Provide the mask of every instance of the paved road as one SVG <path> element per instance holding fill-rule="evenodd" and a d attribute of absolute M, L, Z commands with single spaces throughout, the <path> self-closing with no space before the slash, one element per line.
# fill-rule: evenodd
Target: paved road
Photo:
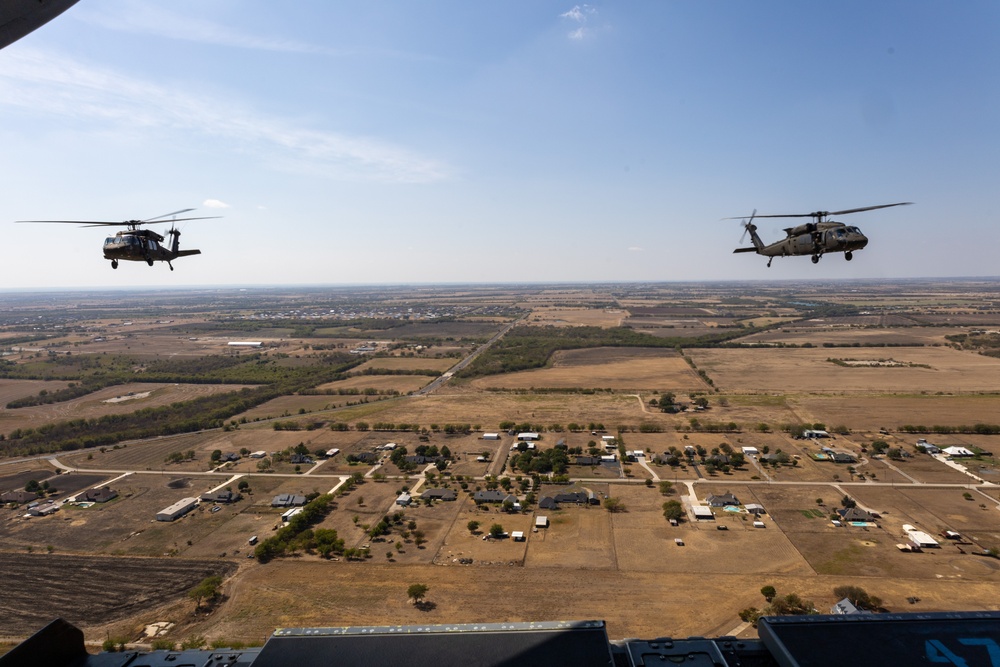
<path fill-rule="evenodd" d="M 490 339 L 439 377 L 423 388 L 413 393 L 414 396 L 422 396 L 431 393 L 437 389 L 481 354 L 493 345 L 516 325 L 525 319 L 526 315 L 513 321 L 505 326 Z"/>

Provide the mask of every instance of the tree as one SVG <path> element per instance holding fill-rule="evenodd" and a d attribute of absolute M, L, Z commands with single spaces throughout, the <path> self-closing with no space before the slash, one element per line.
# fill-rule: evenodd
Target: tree
<path fill-rule="evenodd" d="M 210 602 L 218 596 L 222 581 L 222 576 L 214 575 L 204 579 L 188 592 L 188 597 L 196 601 L 196 609 L 200 607 L 202 600 L 207 600 Z"/>
<path fill-rule="evenodd" d="M 475 520 L 470 520 L 467 525 L 468 530 L 474 535 L 480 526 L 480 522 Z"/>
<path fill-rule="evenodd" d="M 673 483 L 669 481 L 659 481 L 659 490 L 661 494 L 665 496 L 674 494 Z"/>
<path fill-rule="evenodd" d="M 429 589 L 427 585 L 421 584 L 411 584 L 407 590 L 408 599 L 415 605 L 419 604 L 425 597 Z"/>
<path fill-rule="evenodd" d="M 616 497 L 606 497 L 603 502 L 605 509 L 612 513 L 617 513 L 625 511 L 625 506 L 621 499 Z"/>
<path fill-rule="evenodd" d="M 760 590 L 766 601 L 770 603 L 776 595 L 776 590 L 774 586 L 770 585 L 764 585 Z"/>
<path fill-rule="evenodd" d="M 764 612 L 769 615 L 806 615 L 815 613 L 815 609 L 812 601 L 804 600 L 794 593 L 791 593 L 783 597 L 776 597 Z"/>
<path fill-rule="evenodd" d="M 213 450 L 210 457 L 212 462 L 216 462 L 220 461 L 222 456 L 222 452 L 219 448 L 215 450 Z"/>
<path fill-rule="evenodd" d="M 682 504 L 677 500 L 670 500 L 665 502 L 662 506 L 664 517 L 669 520 L 680 520 L 684 515 L 684 510 Z"/>
<path fill-rule="evenodd" d="M 498 540 L 504 533 L 504 529 L 502 525 L 498 523 L 495 523 L 491 525 L 489 532 L 490 536 Z"/>
<path fill-rule="evenodd" d="M 843 585 L 833 589 L 834 596 L 839 599 L 847 599 L 859 609 L 871 611 L 877 611 L 881 606 L 882 602 L 879 597 L 870 595 L 862 587 L 851 585 Z"/>

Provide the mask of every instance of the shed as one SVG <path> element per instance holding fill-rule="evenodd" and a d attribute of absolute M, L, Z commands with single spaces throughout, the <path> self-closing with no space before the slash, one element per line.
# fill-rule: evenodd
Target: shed
<path fill-rule="evenodd" d="M 513 541 L 525 541 L 525 533 L 522 531 L 512 531 L 511 534 Z"/>
<path fill-rule="evenodd" d="M 197 498 L 187 497 L 180 500 L 158 512 L 156 515 L 156 521 L 173 521 L 187 513 L 196 507 L 199 502 Z"/>
<path fill-rule="evenodd" d="M 500 438 L 500 434 L 498 433 L 484 433 L 482 437 L 482 439 L 487 440 L 499 440 Z"/>
<path fill-rule="evenodd" d="M 751 503 L 744 506 L 747 512 L 755 515 L 766 514 L 766 510 L 761 504 Z"/>
<path fill-rule="evenodd" d="M 616 436 L 608 435 L 604 435 L 600 437 L 602 438 L 601 439 L 605 444 L 615 442 L 616 440 Z"/>
<path fill-rule="evenodd" d="M 904 525 L 903 529 L 910 541 L 918 546 L 922 548 L 939 548 L 940 544 L 932 537 L 928 533 L 916 529 L 912 526 Z"/>
<path fill-rule="evenodd" d="M 326 451 L 324 455 L 328 458 L 331 458 L 335 456 L 340 452 L 340 448 L 333 448 Z"/>
<path fill-rule="evenodd" d="M 251 458 L 263 458 L 267 456 L 267 455 L 266 451 L 260 450 L 261 451 L 256 451 L 249 454 L 250 459 Z"/>
<path fill-rule="evenodd" d="M 59 509 L 58 505 L 53 502 L 46 502 L 37 504 L 29 508 L 28 513 L 33 516 L 48 516 L 58 511 Z"/>
<path fill-rule="evenodd" d="M 282 522 L 286 522 L 290 521 L 290 519 L 303 511 L 303 508 L 299 507 L 295 507 L 287 510 L 281 515 Z"/>
<path fill-rule="evenodd" d="M 532 441 L 541 439 L 539 433 L 535 432 L 521 432 L 516 435 L 518 441 Z"/>
<path fill-rule="evenodd" d="M 549 524 L 548 517 L 544 515 L 540 515 L 535 517 L 535 524 L 534 524 L 536 528 L 547 528 Z"/>
<path fill-rule="evenodd" d="M 412 498 L 410 494 L 406 492 L 402 492 L 396 499 L 395 502 L 396 504 L 404 507 L 410 505 L 412 501 Z"/>
<path fill-rule="evenodd" d="M 759 450 L 755 447 L 749 446 L 743 446 L 742 449 L 742 453 L 746 456 L 756 456 L 759 454 Z"/>
<path fill-rule="evenodd" d="M 753 520 L 753 527 L 756 528 L 765 528 L 766 526 L 764 522 L 759 520 L 755 520 L 754 522 Z"/>
<path fill-rule="evenodd" d="M 712 511 L 711 507 L 700 505 L 694 505 L 691 509 L 696 520 L 714 520 L 714 514 Z"/>

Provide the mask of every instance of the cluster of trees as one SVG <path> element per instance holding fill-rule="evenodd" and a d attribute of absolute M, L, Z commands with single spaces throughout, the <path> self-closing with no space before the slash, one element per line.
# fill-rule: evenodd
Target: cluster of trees
<path fill-rule="evenodd" d="M 947 426 L 937 425 L 929 427 L 922 425 L 903 425 L 898 428 L 899 431 L 907 433 L 916 433 L 923 434 L 927 433 L 942 434 L 949 434 L 953 433 L 964 434 L 995 435 L 1000 434 L 1000 425 L 996 424 L 977 423 L 971 426 L 966 425 L 956 426 Z"/>
<path fill-rule="evenodd" d="M 197 457 L 194 450 L 188 450 L 186 451 L 178 451 L 170 453 L 165 459 L 165 463 L 179 463 L 184 461 L 193 460 Z"/>
<path fill-rule="evenodd" d="M 334 508 L 333 496 L 327 494 L 318 496 L 303 507 L 303 511 L 291 518 L 287 524 L 270 537 L 260 542 L 255 549 L 255 555 L 259 562 L 266 563 L 275 558 L 300 550 L 316 551 L 326 558 L 333 554 L 344 554 L 344 540 L 338 537 L 337 531 L 332 529 L 312 529 L 314 525 L 321 522 L 326 515 Z"/>
<path fill-rule="evenodd" d="M 504 337 L 457 374 L 461 377 L 471 378 L 544 367 L 554 351 L 561 350 L 600 347 L 648 347 L 671 348 L 682 344 L 688 347 L 700 347 L 711 346 L 746 334 L 742 330 L 734 329 L 692 338 L 673 337 L 659 337 L 639 332 L 627 327 L 604 328 L 591 326 L 571 327 L 537 326 L 526 325 L 516 327 L 507 333 Z"/>
<path fill-rule="evenodd" d="M 518 453 L 511 456 L 509 464 L 513 470 L 520 470 L 529 474 L 543 474 L 552 473 L 556 475 L 565 475 L 568 470 L 568 455 L 566 450 L 561 448 L 554 448 L 543 450 L 537 449 L 529 450 L 523 442 L 519 447 Z M 523 451 L 519 448 L 523 445 L 525 447 Z"/>
<path fill-rule="evenodd" d="M 300 368 L 282 367 L 280 372 L 288 376 L 272 384 L 227 393 L 201 397 L 164 406 L 141 409 L 130 413 L 107 415 L 90 419 L 77 419 L 46 424 L 33 429 L 17 429 L 10 434 L 3 448 L 8 455 L 25 454 L 37 454 L 56 451 L 65 451 L 109 445 L 125 440 L 140 439 L 224 427 L 228 418 L 280 396 L 293 394 L 301 389 L 325 382 L 332 376 L 363 361 L 355 358 L 338 365 L 331 365 L 336 360 L 332 358 L 320 365 Z M 249 383 L 255 380 L 234 380 Z"/>

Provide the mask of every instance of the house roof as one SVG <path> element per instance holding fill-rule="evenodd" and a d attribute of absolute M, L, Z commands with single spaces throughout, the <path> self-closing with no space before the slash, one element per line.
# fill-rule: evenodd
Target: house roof
<path fill-rule="evenodd" d="M 740 504 L 737 498 L 732 494 L 727 492 L 727 493 L 718 495 L 714 494 L 707 496 L 706 501 L 713 506 L 734 505 L 738 505 Z"/>
<path fill-rule="evenodd" d="M 293 494 L 280 494 L 273 497 L 271 504 L 272 507 L 291 507 L 304 505 L 306 501 L 305 496 Z"/>
<path fill-rule="evenodd" d="M 117 497 L 118 493 L 109 487 L 105 487 L 101 488 L 93 488 L 84 492 L 79 499 L 84 501 L 101 503 L 106 502 Z"/>
<path fill-rule="evenodd" d="M 428 489 L 421 494 L 420 499 L 457 500 L 457 493 L 453 490 L 449 489 L 435 488 L 433 489 Z"/>
<path fill-rule="evenodd" d="M 874 516 L 870 513 L 857 507 L 853 507 L 851 508 L 837 510 L 837 513 L 841 515 L 842 519 L 849 522 L 853 521 L 858 522 L 874 522 Z"/>
<path fill-rule="evenodd" d="M 540 509 L 558 509 L 558 502 L 552 497 L 544 497 L 540 500 L 538 505 Z"/>
<path fill-rule="evenodd" d="M 474 501 L 477 502 L 501 503 L 505 500 L 506 494 L 500 491 L 493 489 L 483 491 L 477 491 L 473 496 Z"/>

